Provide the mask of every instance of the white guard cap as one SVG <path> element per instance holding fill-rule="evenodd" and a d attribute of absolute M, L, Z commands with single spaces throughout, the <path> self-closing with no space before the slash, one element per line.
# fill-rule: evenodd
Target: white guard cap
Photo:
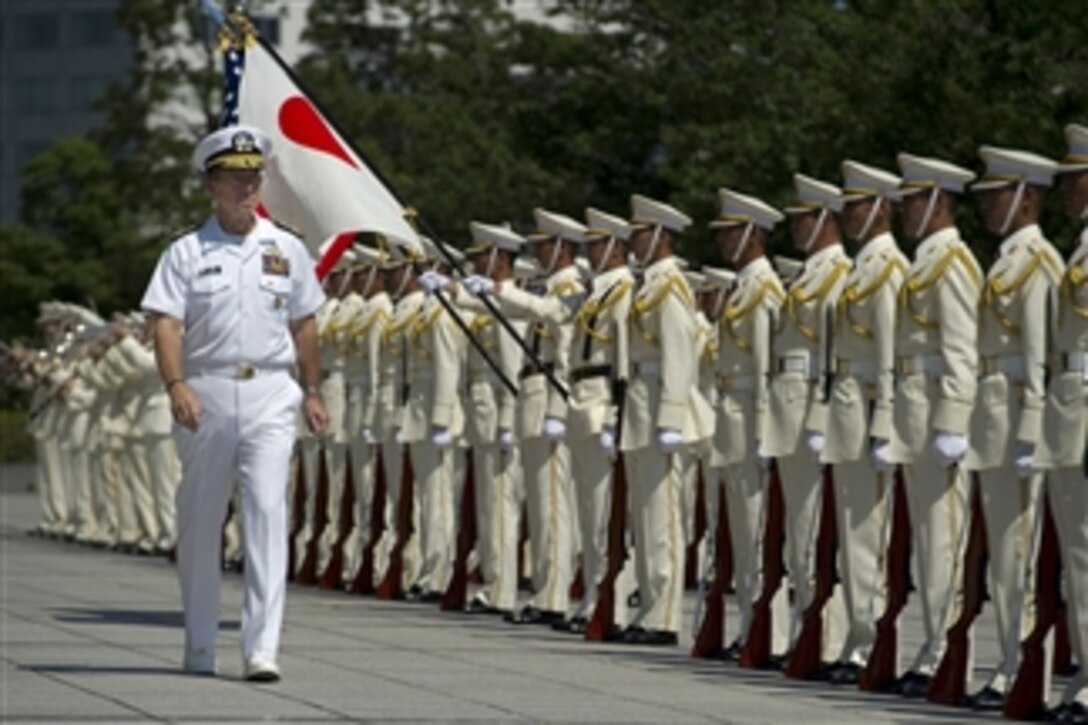
<path fill-rule="evenodd" d="M 471 254 L 486 251 L 494 247 L 518 254 L 521 250 L 525 242 L 525 238 L 506 227 L 473 221 L 469 224 L 472 242 L 465 252 Z"/>
<path fill-rule="evenodd" d="M 192 163 L 195 170 L 205 172 L 217 168 L 244 169 L 261 169 L 271 150 L 271 141 L 265 133 L 255 127 L 243 125 L 235 125 L 222 128 L 207 135 L 197 144 L 192 157 Z"/>
<path fill-rule="evenodd" d="M 692 222 L 691 218 L 674 207 L 635 193 L 631 198 L 632 217 L 630 223 L 632 231 L 638 228 L 658 225 L 677 233 L 682 233 Z"/>
<path fill-rule="evenodd" d="M 986 167 L 986 171 L 980 180 L 972 185 L 972 191 L 982 191 L 999 188 L 1011 184 L 1024 183 L 1047 187 L 1051 185 L 1055 174 L 1059 169 L 1058 164 L 1052 160 L 1030 152 L 983 145 L 979 150 L 979 154 Z"/>
<path fill-rule="evenodd" d="M 938 187 L 946 191 L 958 194 L 963 192 L 967 184 L 974 180 L 975 174 L 971 171 L 939 159 L 916 156 L 905 152 L 897 155 L 897 161 L 903 176 L 900 185 L 899 197 L 915 192 Z"/>
<path fill-rule="evenodd" d="M 788 214 L 800 214 L 827 209 L 834 212 L 841 212 L 843 203 L 842 192 L 837 186 L 799 173 L 795 173 L 793 179 L 796 195 L 796 200 L 784 210 Z"/>
<path fill-rule="evenodd" d="M 526 240 L 530 243 L 543 241 L 553 237 L 579 244 L 584 243 L 586 228 L 583 224 L 568 216 L 538 208 L 533 211 L 536 227 L 535 231 L 527 236 Z"/>
<path fill-rule="evenodd" d="M 1067 146 L 1067 153 L 1060 163 L 1059 173 L 1088 170 L 1088 127 L 1076 124 L 1070 124 L 1065 127 L 1064 133 Z"/>
<path fill-rule="evenodd" d="M 718 229 L 740 224 L 752 223 L 769 231 L 773 229 L 775 225 L 783 220 L 784 216 L 781 212 L 759 199 L 727 188 L 720 188 L 718 194 L 720 208 L 719 217 L 708 225 L 712 229 Z"/>
<path fill-rule="evenodd" d="M 625 241 L 629 239 L 631 231 L 630 224 L 624 219 L 591 207 L 586 210 L 587 227 L 585 234 L 588 241 L 595 238 L 612 237 Z"/>
<path fill-rule="evenodd" d="M 898 176 L 886 171 L 851 160 L 847 160 L 842 163 L 843 187 L 842 194 L 845 202 L 854 201 L 870 197 L 878 197 L 893 199 L 897 198 L 901 180 Z"/>

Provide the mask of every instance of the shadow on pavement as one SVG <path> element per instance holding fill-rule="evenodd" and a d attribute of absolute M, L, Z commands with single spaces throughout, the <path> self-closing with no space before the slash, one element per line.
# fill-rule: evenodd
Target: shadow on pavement
<path fill-rule="evenodd" d="M 135 625 L 176 628 L 180 629 L 184 627 L 183 613 L 179 610 L 136 610 L 89 608 L 54 608 L 54 619 L 59 622 L 85 624 Z M 219 626 L 220 631 L 237 631 L 240 627 L 238 620 L 221 620 Z"/>
<path fill-rule="evenodd" d="M 38 664 L 34 665 L 19 665 L 17 669 L 40 674 L 55 674 L 59 675 L 70 674 L 133 675 L 156 675 L 189 676 L 178 667 L 154 666 L 101 666 L 70 664 Z"/>

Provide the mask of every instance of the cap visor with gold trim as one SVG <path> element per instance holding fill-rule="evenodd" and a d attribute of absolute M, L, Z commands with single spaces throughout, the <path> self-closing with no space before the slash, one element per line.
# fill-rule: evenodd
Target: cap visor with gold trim
<path fill-rule="evenodd" d="M 897 155 L 897 163 L 902 174 L 898 196 L 902 198 L 911 194 L 936 188 L 955 194 L 962 194 L 966 185 L 975 179 L 975 174 L 969 170 L 939 159 L 919 156 L 902 152 Z"/>
<path fill-rule="evenodd" d="M 980 180 L 971 185 L 971 191 L 978 192 L 992 190 L 1019 183 L 1048 187 L 1052 184 L 1054 175 L 1059 169 L 1059 165 L 1052 160 L 1031 152 L 983 145 L 979 150 L 979 154 L 985 165 L 986 169 Z"/>
<path fill-rule="evenodd" d="M 708 224 L 710 229 L 721 229 L 733 226 L 751 223 L 769 231 L 773 230 L 774 226 L 785 218 L 783 214 L 760 199 L 725 188 L 720 188 L 718 192 L 720 209 L 718 218 Z"/>
<path fill-rule="evenodd" d="M 536 230 L 526 236 L 526 242 L 530 244 L 542 242 L 554 238 L 578 244 L 584 244 L 586 228 L 583 224 L 568 216 L 538 208 L 533 211 Z"/>
<path fill-rule="evenodd" d="M 472 241 L 465 251 L 467 256 L 486 252 L 496 247 L 503 250 L 511 252 L 516 255 L 520 252 L 525 242 L 524 238 L 507 227 L 473 221 L 469 224 Z"/>
<path fill-rule="evenodd" d="M 792 204 L 784 209 L 786 214 L 794 215 L 820 211 L 825 209 L 834 212 L 841 212 L 843 203 L 841 190 L 835 185 L 795 172 L 793 179 L 795 189 L 796 199 Z"/>
<path fill-rule="evenodd" d="M 1088 170 L 1088 127 L 1077 124 L 1070 124 L 1065 127 L 1064 132 L 1067 148 L 1066 154 L 1059 163 L 1058 173 L 1068 173 Z"/>
<path fill-rule="evenodd" d="M 587 226 L 585 232 L 586 241 L 589 242 L 611 238 L 617 239 L 621 241 L 628 241 L 632 229 L 626 220 L 618 216 L 607 213 L 595 208 L 591 207 L 586 209 L 586 216 Z"/>
<path fill-rule="evenodd" d="M 851 160 L 847 160 L 842 163 L 843 185 L 842 194 L 844 203 L 879 197 L 891 199 L 897 198 L 901 180 L 898 176 L 889 172 Z"/>
<path fill-rule="evenodd" d="M 678 234 L 683 232 L 693 223 L 690 217 L 674 207 L 635 193 L 631 198 L 632 215 L 629 224 L 632 232 L 637 230 L 655 226 L 660 226 Z"/>
<path fill-rule="evenodd" d="M 259 129 L 249 126 L 237 125 L 222 128 L 208 135 L 198 143 L 192 158 L 193 167 L 199 172 L 207 172 L 219 169 L 243 169 L 258 170 L 263 168 L 265 160 L 271 151 L 271 139 Z"/>

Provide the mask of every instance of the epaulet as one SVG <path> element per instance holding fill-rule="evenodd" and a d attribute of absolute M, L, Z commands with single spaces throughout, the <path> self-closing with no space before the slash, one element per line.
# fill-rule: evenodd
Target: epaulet
<path fill-rule="evenodd" d="M 172 242 L 195 232 L 202 226 L 204 222 L 197 222 L 199 223 L 192 224 L 173 233 L 169 237 Z"/>
<path fill-rule="evenodd" d="M 301 241 L 303 241 L 303 235 L 301 231 L 285 223 L 270 217 L 269 220 L 273 225 L 282 230 L 287 232 L 296 237 Z"/>

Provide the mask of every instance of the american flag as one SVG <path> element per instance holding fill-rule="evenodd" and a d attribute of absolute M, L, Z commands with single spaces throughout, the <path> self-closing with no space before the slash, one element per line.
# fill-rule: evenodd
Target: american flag
<path fill-rule="evenodd" d="M 231 46 L 224 54 L 224 72 L 225 80 L 223 100 L 223 108 L 220 125 L 225 126 L 237 125 L 239 121 L 239 100 L 240 82 L 244 72 L 245 58 L 244 49 Z"/>

